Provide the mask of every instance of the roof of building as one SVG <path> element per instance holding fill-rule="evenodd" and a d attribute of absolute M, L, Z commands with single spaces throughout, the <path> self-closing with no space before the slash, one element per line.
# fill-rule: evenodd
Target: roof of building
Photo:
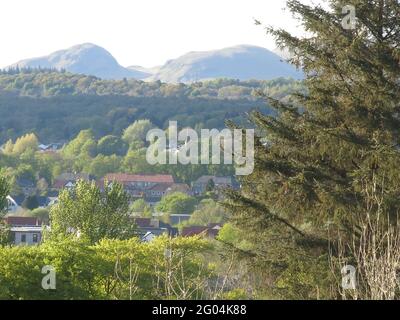
<path fill-rule="evenodd" d="M 182 236 L 187 237 L 198 235 L 203 234 L 201 233 L 205 233 L 208 231 L 208 227 L 198 226 L 192 226 L 188 227 L 184 227 L 181 234 Z"/>
<path fill-rule="evenodd" d="M 12 216 L 8 216 L 4 219 L 7 224 L 13 226 L 37 226 L 41 225 L 40 220 L 34 217 L 13 216 Z"/>
<path fill-rule="evenodd" d="M 172 175 L 164 175 L 160 174 L 152 175 L 138 174 L 134 175 L 130 174 L 116 173 L 118 174 L 109 174 L 104 177 L 104 180 L 110 181 L 110 182 L 114 181 L 122 183 L 139 182 L 161 183 L 174 183 L 174 179 Z"/>
<path fill-rule="evenodd" d="M 204 234 L 208 236 L 209 237 L 216 238 L 218 234 L 222 227 L 222 224 L 212 223 L 214 224 L 210 224 L 207 226 L 192 226 L 183 228 L 182 233 L 181 235 L 187 237 Z"/>
<path fill-rule="evenodd" d="M 57 180 L 59 179 L 55 180 L 52 186 L 52 188 L 57 189 L 62 189 L 67 185 L 69 181 L 67 180 Z"/>

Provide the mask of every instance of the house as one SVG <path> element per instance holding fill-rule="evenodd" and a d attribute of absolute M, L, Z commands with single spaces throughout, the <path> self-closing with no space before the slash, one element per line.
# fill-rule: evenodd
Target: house
<path fill-rule="evenodd" d="M 84 173 L 63 173 L 55 179 L 51 189 L 56 190 L 69 189 L 73 188 L 78 180 L 82 180 L 90 182 L 91 181 L 95 181 L 95 177 L 91 175 Z"/>
<path fill-rule="evenodd" d="M 17 216 L 8 215 L 8 216 L 4 218 L 4 222 L 8 225 L 12 227 L 18 227 L 37 226 L 41 226 L 42 224 L 41 220 L 37 218 L 33 217 Z"/>
<path fill-rule="evenodd" d="M 14 245 L 36 245 L 40 243 L 42 239 L 42 235 L 43 227 L 41 226 L 27 226 L 23 227 L 12 227 L 10 228 L 11 236 L 11 240 Z"/>
<path fill-rule="evenodd" d="M 201 195 L 205 193 L 207 188 L 210 184 L 213 184 L 213 189 L 218 190 L 228 188 L 234 188 L 236 184 L 233 178 L 231 177 L 225 177 L 207 176 L 203 176 L 198 179 L 192 184 L 192 191 L 194 195 Z"/>
<path fill-rule="evenodd" d="M 178 235 L 178 231 L 176 228 L 172 228 L 169 224 L 166 224 L 157 219 L 143 218 L 135 218 L 134 221 L 137 226 L 138 230 L 138 234 L 142 241 L 148 242 L 152 240 L 156 237 L 162 235 L 167 235 L 171 237 Z"/>
<path fill-rule="evenodd" d="M 145 195 L 149 197 L 153 197 L 160 198 L 160 199 L 166 194 L 168 189 L 173 185 L 169 183 L 159 183 L 161 184 L 157 184 L 145 191 Z"/>
<path fill-rule="evenodd" d="M 188 195 L 192 195 L 192 192 L 190 186 L 184 183 L 175 183 L 173 184 L 167 188 L 165 194 L 169 194 L 173 193 L 178 192 L 184 193 Z"/>
<path fill-rule="evenodd" d="M 154 240 L 157 236 L 158 235 L 156 235 L 152 232 L 148 231 L 150 232 L 147 232 L 142 238 L 141 236 L 141 241 L 144 242 L 150 242 Z"/>
<path fill-rule="evenodd" d="M 135 200 L 139 198 L 144 198 L 148 203 L 153 204 L 159 202 L 164 195 L 166 194 L 167 188 L 174 184 L 174 179 L 172 175 L 167 175 L 157 174 L 153 175 L 139 174 L 123 174 L 109 174 L 104 177 L 103 181 L 113 182 L 117 182 L 123 185 L 125 189 L 131 197 Z"/>
<path fill-rule="evenodd" d="M 38 147 L 39 151 L 42 152 L 54 152 L 62 148 L 63 144 L 61 143 L 51 143 L 49 144 L 39 144 Z"/>
<path fill-rule="evenodd" d="M 6 224 L 10 227 L 11 239 L 14 245 L 35 245 L 40 243 L 42 239 L 42 235 L 43 229 L 42 223 L 39 219 L 32 217 L 11 216 L 7 216 L 4 220 Z"/>
<path fill-rule="evenodd" d="M 185 227 L 182 229 L 181 236 L 186 237 L 199 236 L 203 236 L 209 238 L 214 239 L 218 236 L 219 232 L 222 228 L 222 224 L 210 224 L 207 226 L 193 226 Z"/>
<path fill-rule="evenodd" d="M 186 237 L 190 237 L 200 235 L 205 235 L 207 232 L 208 228 L 204 226 L 191 226 L 189 227 L 185 227 L 182 229 L 181 236 Z"/>

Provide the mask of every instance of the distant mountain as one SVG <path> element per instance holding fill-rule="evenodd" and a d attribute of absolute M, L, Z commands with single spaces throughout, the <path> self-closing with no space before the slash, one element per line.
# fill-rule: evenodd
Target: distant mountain
<path fill-rule="evenodd" d="M 122 67 L 112 55 L 108 51 L 103 48 L 93 44 L 85 43 L 63 50 L 55 52 L 47 56 L 20 61 L 9 67 L 14 67 L 49 68 L 54 68 L 59 70 L 64 69 L 72 73 L 91 75 L 105 79 L 117 79 L 128 78 L 143 79 L 150 76 L 151 74 L 144 72 L 130 69 Z"/>
<path fill-rule="evenodd" d="M 163 66 L 152 76 L 145 80 L 160 80 L 164 82 L 175 83 L 181 82 L 185 83 L 222 78 L 230 78 L 242 80 L 248 80 L 252 79 L 263 80 L 269 80 L 280 77 L 290 77 L 295 79 L 299 79 L 303 78 L 303 74 L 294 67 L 286 62 L 278 55 L 264 48 L 255 46 L 244 45 L 237 46 L 214 51 L 192 52 L 186 54 L 176 59 L 169 61 Z"/>
<path fill-rule="evenodd" d="M 127 67 L 128 69 L 134 71 L 138 71 L 147 74 L 149 78 L 152 75 L 156 74 L 160 70 L 161 66 L 151 67 L 153 68 L 148 68 L 140 66 L 136 66 L 137 65 L 133 66 L 129 66 Z"/>
<path fill-rule="evenodd" d="M 169 83 L 189 83 L 220 78 L 227 78 L 241 80 L 269 80 L 281 77 L 297 79 L 302 79 L 304 75 L 277 54 L 261 47 L 246 45 L 241 45 L 220 50 L 188 53 L 176 59 L 170 60 L 164 65 L 152 68 L 146 68 L 138 66 L 122 67 L 112 55 L 103 48 L 90 43 L 86 43 L 53 53 L 44 57 L 29 59 L 18 62 L 10 67 L 20 67 L 64 69 L 72 73 L 91 75 L 105 79 L 114 79 L 131 78 L 148 81 L 154 81 L 158 80 Z"/>

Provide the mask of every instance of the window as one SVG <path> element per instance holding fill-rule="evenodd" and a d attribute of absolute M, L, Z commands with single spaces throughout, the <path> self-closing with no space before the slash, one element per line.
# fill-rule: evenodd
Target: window
<path fill-rule="evenodd" d="M 38 241 L 38 234 L 34 233 L 36 234 L 33 234 L 33 243 L 37 243 Z"/>
<path fill-rule="evenodd" d="M 21 242 L 24 243 L 26 242 L 26 234 L 22 234 L 21 237 Z"/>

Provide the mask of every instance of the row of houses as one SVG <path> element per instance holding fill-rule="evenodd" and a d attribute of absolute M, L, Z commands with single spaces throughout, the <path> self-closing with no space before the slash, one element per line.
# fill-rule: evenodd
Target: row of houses
<path fill-rule="evenodd" d="M 66 173 L 59 176 L 53 183 L 52 190 L 60 190 L 66 188 L 73 188 L 78 180 L 95 181 L 102 189 L 105 181 L 111 182 L 117 182 L 123 185 L 125 189 L 131 197 L 133 201 L 142 198 L 151 205 L 153 205 L 160 201 L 162 197 L 170 193 L 179 192 L 185 193 L 189 195 L 198 196 L 204 194 L 211 184 L 216 191 L 226 188 L 237 188 L 238 186 L 233 177 L 202 176 L 190 185 L 176 182 L 172 175 L 158 174 L 133 174 L 117 173 L 109 174 L 99 180 L 88 174 L 81 173 L 79 174 Z"/>
<path fill-rule="evenodd" d="M 138 235 L 143 242 L 150 242 L 156 237 L 163 235 L 171 237 L 181 236 L 185 237 L 200 236 L 215 239 L 223 226 L 220 224 L 211 224 L 205 227 L 195 226 L 185 227 L 179 232 L 177 228 L 172 227 L 172 226 L 157 219 L 145 218 L 133 218 L 132 222 L 137 226 Z M 11 242 L 15 245 L 38 245 L 42 240 L 44 229 L 49 229 L 51 228 L 38 218 L 31 217 L 11 216 L 7 216 L 4 220 L 5 223 L 9 228 L 11 236 Z"/>
<path fill-rule="evenodd" d="M 154 205 L 160 201 L 162 197 L 170 193 L 177 192 L 181 192 L 195 196 L 204 194 L 211 186 L 216 191 L 226 188 L 236 188 L 237 186 L 233 178 L 229 177 L 202 176 L 191 184 L 176 183 L 172 175 L 157 174 L 153 175 L 139 174 L 109 174 L 97 181 L 93 176 L 82 173 L 77 174 L 69 173 L 64 173 L 55 180 L 49 192 L 49 196 L 45 197 L 40 196 L 36 197 L 39 207 L 46 207 L 58 202 L 57 201 L 58 192 L 63 189 L 73 188 L 76 184 L 78 180 L 93 181 L 103 189 L 105 180 L 109 183 L 117 182 L 123 185 L 127 193 L 131 196 L 131 200 L 144 199 L 149 205 Z M 166 234 L 171 237 L 179 235 L 184 236 L 188 236 L 201 235 L 212 238 L 216 237 L 222 225 L 196 226 L 184 227 L 179 234 L 177 229 L 172 227 L 171 225 L 177 225 L 189 220 L 192 216 L 189 214 L 173 214 L 169 216 L 171 224 L 164 223 L 155 217 L 153 219 L 141 218 L 133 218 L 135 223 L 138 227 L 139 235 L 143 241 L 149 241 L 162 234 Z M 6 219 L 6 223 L 10 226 L 12 240 L 15 245 L 19 245 L 23 244 L 32 245 L 40 243 L 42 236 L 43 228 L 49 228 L 36 218 L 16 216 L 21 208 L 23 202 L 26 197 L 25 195 L 19 195 L 14 197 L 8 196 L 9 208 L 9 215 Z"/>

